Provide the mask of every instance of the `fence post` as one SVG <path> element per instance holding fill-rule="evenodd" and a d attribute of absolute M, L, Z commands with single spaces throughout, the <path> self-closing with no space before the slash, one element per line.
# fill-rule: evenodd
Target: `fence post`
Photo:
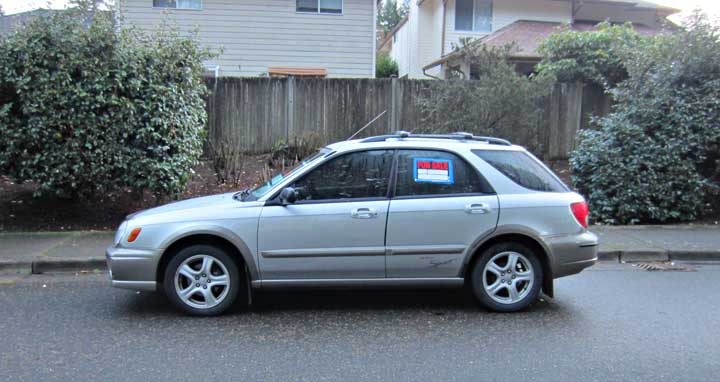
<path fill-rule="evenodd" d="M 397 90 L 398 84 L 398 78 L 391 78 L 391 90 L 390 121 L 389 125 L 390 129 L 389 133 L 395 132 L 399 130 L 398 125 L 398 88 Z"/>
<path fill-rule="evenodd" d="M 294 84 L 295 80 L 294 76 L 287 76 L 287 93 L 288 91 L 286 102 L 287 112 L 286 136 L 285 138 L 286 142 L 289 142 L 291 134 L 294 130 Z"/>

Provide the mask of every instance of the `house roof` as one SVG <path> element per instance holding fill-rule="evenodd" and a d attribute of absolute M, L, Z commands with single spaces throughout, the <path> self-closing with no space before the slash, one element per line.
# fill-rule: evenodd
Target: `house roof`
<path fill-rule="evenodd" d="M 511 53 L 511 58 L 515 59 L 538 60 L 542 57 L 538 51 L 540 44 L 552 34 L 567 30 L 582 31 L 597 30 L 597 22 L 577 22 L 571 25 L 563 23 L 519 20 L 497 30 L 473 42 L 474 43 L 481 43 L 493 47 L 503 47 L 509 44 L 515 44 L 515 48 Z M 645 35 L 654 35 L 660 33 L 661 30 L 634 23 L 633 27 L 639 33 Z M 435 61 L 424 67 L 425 70 L 441 64 L 451 59 L 455 53 L 453 52 Z"/>

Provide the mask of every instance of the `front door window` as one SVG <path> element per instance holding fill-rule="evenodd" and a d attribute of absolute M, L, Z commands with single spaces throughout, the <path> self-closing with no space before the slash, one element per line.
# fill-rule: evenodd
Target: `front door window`
<path fill-rule="evenodd" d="M 363 199 L 386 198 L 388 193 L 388 186 L 393 158 L 393 150 L 373 150 L 346 154 L 333 159 L 313 170 L 299 180 L 292 186 L 298 193 L 298 203 L 321 201 L 340 201 L 350 199 Z"/>

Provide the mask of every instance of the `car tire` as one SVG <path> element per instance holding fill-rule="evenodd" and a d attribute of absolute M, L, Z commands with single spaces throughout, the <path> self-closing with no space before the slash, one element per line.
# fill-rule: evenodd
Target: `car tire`
<path fill-rule="evenodd" d="M 542 265 L 537 255 L 527 247 L 519 243 L 509 242 L 494 244 L 482 253 L 473 266 L 471 276 L 471 286 L 474 295 L 480 303 L 489 309 L 498 312 L 515 312 L 524 309 L 537 300 L 542 287 L 543 274 Z"/>
<path fill-rule="evenodd" d="M 180 250 L 169 262 L 164 273 L 163 286 L 168 299 L 177 307 L 184 312 L 192 315 L 205 316 L 212 316 L 221 314 L 227 311 L 236 301 L 240 292 L 247 290 L 244 274 L 230 255 L 223 249 L 210 245 L 193 245 Z"/>

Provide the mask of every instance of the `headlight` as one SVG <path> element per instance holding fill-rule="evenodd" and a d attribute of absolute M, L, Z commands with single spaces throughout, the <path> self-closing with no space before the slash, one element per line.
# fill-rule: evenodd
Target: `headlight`
<path fill-rule="evenodd" d="M 114 238 L 113 243 L 116 247 L 120 242 L 124 236 L 125 232 L 127 228 L 128 222 L 124 221 L 118 228 Z"/>

